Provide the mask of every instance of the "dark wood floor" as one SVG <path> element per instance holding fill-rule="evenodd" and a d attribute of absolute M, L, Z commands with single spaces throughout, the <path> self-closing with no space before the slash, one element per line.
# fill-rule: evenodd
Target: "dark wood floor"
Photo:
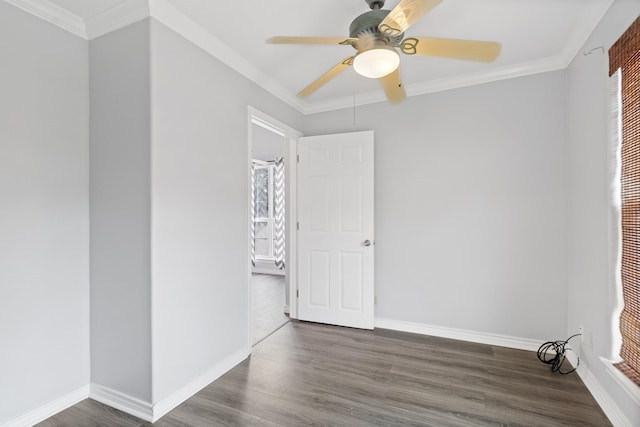
<path fill-rule="evenodd" d="M 285 297 L 285 281 L 284 276 L 263 274 L 253 274 L 251 278 L 251 310 L 252 332 L 252 345 L 258 343 L 276 330 L 290 320 L 284 313 Z"/>
<path fill-rule="evenodd" d="M 384 330 L 367 331 L 298 322 L 290 322 L 256 346 L 249 358 L 155 423 L 156 426 L 243 426 L 324 425 L 357 426 L 387 425 L 464 426 L 508 425 L 539 426 L 607 426 L 611 425 L 577 376 L 553 374 L 536 357 L 535 353 L 472 343 Z M 44 422 L 41 426 L 131 426 L 150 425 L 93 401 L 87 400 Z"/>

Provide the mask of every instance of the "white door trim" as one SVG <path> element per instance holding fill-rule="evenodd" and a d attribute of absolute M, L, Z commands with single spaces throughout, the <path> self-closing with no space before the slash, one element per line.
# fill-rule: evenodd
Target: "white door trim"
<path fill-rule="evenodd" d="M 289 291 L 289 313 L 291 318 L 297 319 L 297 301 L 295 297 L 297 286 L 297 253 L 296 224 L 297 220 L 296 199 L 297 190 L 296 181 L 297 139 L 303 134 L 295 129 L 251 106 L 248 106 L 247 123 L 248 131 L 246 165 L 247 189 L 247 199 L 246 216 L 247 232 L 246 236 L 247 248 L 247 283 L 248 297 L 247 301 L 248 321 L 248 347 L 251 348 L 252 344 L 251 328 L 252 322 L 250 306 L 250 283 L 252 267 L 251 262 L 251 243 L 249 238 L 251 230 L 251 194 L 250 196 L 252 142 L 253 138 L 252 125 L 257 125 L 286 138 L 287 142 L 285 146 L 285 173 L 286 237 L 285 280 Z"/>

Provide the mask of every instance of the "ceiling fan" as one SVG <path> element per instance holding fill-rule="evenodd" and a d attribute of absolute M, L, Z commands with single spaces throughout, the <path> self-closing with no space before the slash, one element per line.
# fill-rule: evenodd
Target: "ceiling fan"
<path fill-rule="evenodd" d="M 371 9 L 353 20 L 349 29 L 349 37 L 273 37 L 266 40 L 270 44 L 328 44 L 349 45 L 357 50 L 356 54 L 346 58 L 298 93 L 298 97 L 308 97 L 317 90 L 350 66 L 359 74 L 365 77 L 379 79 L 390 103 L 401 103 L 406 97 L 398 68 L 400 60 L 396 49 L 407 55 L 430 56 L 474 61 L 493 62 L 500 53 L 501 46 L 498 42 L 425 37 L 405 37 L 404 32 L 428 12 L 440 4 L 443 0 L 403 0 L 392 10 L 382 9 L 386 0 L 365 0 Z"/>

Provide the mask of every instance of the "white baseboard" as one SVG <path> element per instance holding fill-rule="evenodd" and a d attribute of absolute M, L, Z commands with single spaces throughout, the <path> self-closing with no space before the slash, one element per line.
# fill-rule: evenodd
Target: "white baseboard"
<path fill-rule="evenodd" d="M 587 367 L 580 365 L 576 371 L 589 391 L 600 406 L 613 425 L 615 427 L 632 427 L 632 423 L 627 418 L 604 388 Z"/>
<path fill-rule="evenodd" d="M 600 357 L 600 362 L 604 365 L 607 372 L 614 380 L 622 390 L 624 390 L 629 397 L 633 400 L 636 405 L 640 408 L 640 388 L 631 380 L 627 377 L 618 369 L 614 366 L 616 362 L 602 357 Z"/>
<path fill-rule="evenodd" d="M 595 377 L 586 364 L 580 363 L 576 371 L 587 388 L 599 405 L 614 427 L 633 427 L 632 423 L 624 414 L 606 390 Z M 574 368 L 577 363 L 577 356 L 571 352 L 567 352 L 567 358 Z M 608 361 L 601 359 L 601 362 L 606 364 Z M 615 369 L 612 365 L 610 369 Z"/>
<path fill-rule="evenodd" d="M 537 351 L 543 341 L 521 338 L 504 335 L 488 333 L 422 324 L 410 322 L 376 318 L 375 321 L 375 327 L 380 328 L 440 337 L 492 345 L 532 351 Z"/>
<path fill-rule="evenodd" d="M 244 360 L 249 356 L 250 352 L 249 347 L 236 352 L 231 355 L 188 384 L 183 387 L 172 394 L 153 405 L 153 411 L 152 422 L 156 421 L 192 396 Z"/>
<path fill-rule="evenodd" d="M 64 410 L 89 397 L 90 386 L 87 384 L 63 396 L 43 405 L 36 409 L 28 413 L 13 419 L 2 425 L 4 427 L 29 427 L 41 422 L 50 417 Z"/>
<path fill-rule="evenodd" d="M 532 351 L 537 351 L 542 342 L 534 340 L 496 334 L 457 329 L 386 319 L 375 319 L 375 327 L 400 331 L 467 341 Z M 606 390 L 585 365 L 581 364 L 576 371 L 589 391 L 593 396 L 611 422 L 616 427 L 632 427 L 632 423 L 626 417 Z M 567 358 L 574 368 L 577 362 L 576 354 L 567 351 Z"/>
<path fill-rule="evenodd" d="M 151 422 L 153 418 L 153 409 L 151 403 L 139 399 L 126 394 L 98 384 L 92 383 L 90 389 L 89 397 L 94 400 L 142 419 Z"/>
<path fill-rule="evenodd" d="M 145 421 L 154 422 L 248 357 L 251 351 L 247 348 L 234 353 L 193 381 L 174 393 L 154 405 L 126 394 L 98 384 L 88 384 L 78 389 L 25 414 L 15 418 L 2 425 L 2 427 L 28 427 L 43 421 L 85 399 L 89 398 L 139 418 Z"/>
<path fill-rule="evenodd" d="M 290 314 L 290 307 L 289 305 L 285 305 L 283 311 L 286 314 Z"/>
<path fill-rule="evenodd" d="M 182 403 L 245 359 L 249 354 L 249 348 L 238 351 L 231 355 L 188 384 L 162 400 L 154 404 L 149 403 L 114 390 L 97 384 L 91 384 L 91 389 L 89 397 L 95 400 L 134 416 L 150 422 L 155 422 L 163 416 Z"/>

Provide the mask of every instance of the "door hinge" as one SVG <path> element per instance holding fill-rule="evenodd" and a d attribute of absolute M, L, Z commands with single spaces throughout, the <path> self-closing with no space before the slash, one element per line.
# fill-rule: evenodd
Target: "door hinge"
<path fill-rule="evenodd" d="M 297 222 L 296 224 L 296 228 L 299 232 L 299 222 Z"/>
<path fill-rule="evenodd" d="M 297 163 L 301 162 L 300 161 L 300 155 L 295 156 L 297 157 Z"/>
<path fill-rule="evenodd" d="M 299 291 L 297 288 L 296 293 L 296 298 L 299 298 Z"/>

